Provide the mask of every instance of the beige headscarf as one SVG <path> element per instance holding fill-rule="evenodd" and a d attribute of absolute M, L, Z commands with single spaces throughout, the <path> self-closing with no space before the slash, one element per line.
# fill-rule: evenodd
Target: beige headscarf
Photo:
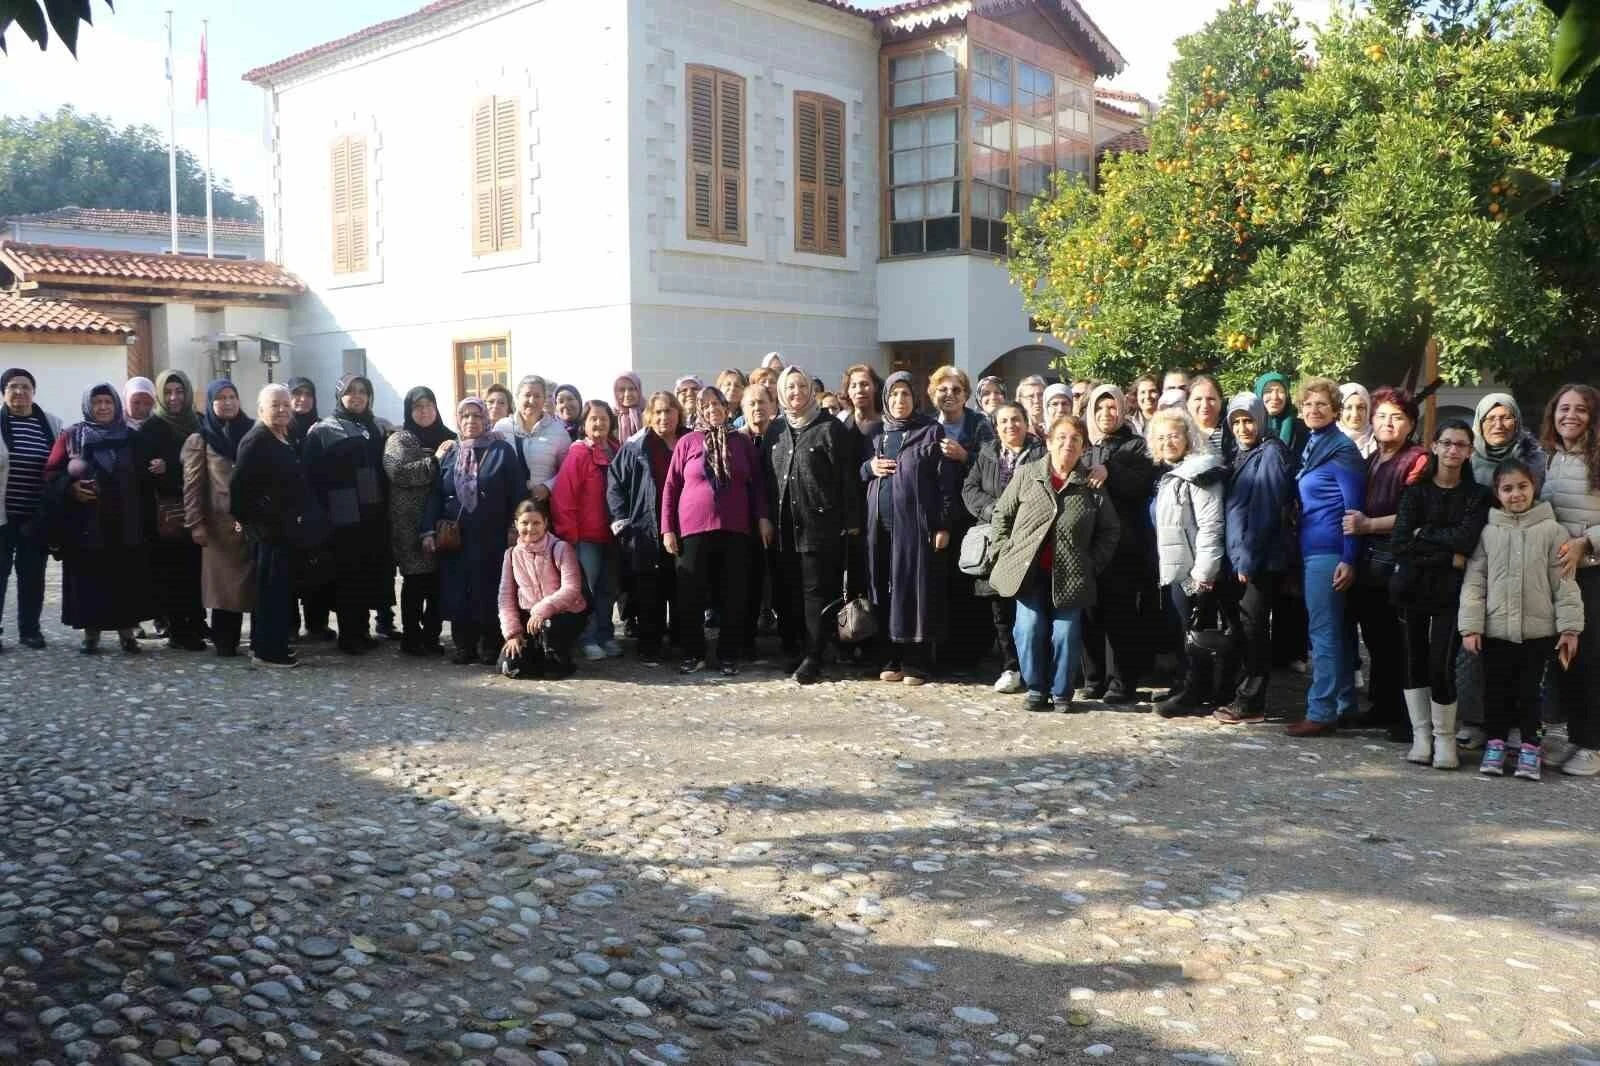
<path fill-rule="evenodd" d="M 1094 413 L 1101 397 L 1109 395 L 1115 399 L 1118 422 L 1112 432 L 1124 425 L 1127 419 L 1126 398 L 1121 389 L 1112 384 L 1103 384 L 1094 388 L 1089 394 L 1084 411 L 1084 415 L 1090 444 L 1099 445 L 1109 434 L 1100 433 Z"/>
<path fill-rule="evenodd" d="M 800 413 L 792 413 L 784 406 L 783 414 L 790 427 L 797 430 L 805 427 L 814 421 L 820 408 L 816 393 L 815 387 L 809 374 L 799 366 L 791 365 L 780 372 L 777 381 L 777 392 L 781 405 L 783 392 L 783 382 L 791 375 L 799 375 L 805 386 L 807 397 L 806 405 Z"/>

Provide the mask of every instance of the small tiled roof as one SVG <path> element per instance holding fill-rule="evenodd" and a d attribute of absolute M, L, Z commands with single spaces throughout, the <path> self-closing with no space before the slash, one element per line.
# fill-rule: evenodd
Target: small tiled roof
<path fill-rule="evenodd" d="M 3 222 L 16 222 L 28 225 L 111 233 L 163 236 L 170 234 L 170 216 L 165 213 L 65 206 L 51 211 L 9 217 Z M 214 218 L 214 233 L 218 238 L 260 241 L 263 237 L 263 224 L 259 221 L 224 218 Z M 178 215 L 179 235 L 191 237 L 204 237 L 207 230 L 204 216 Z"/>
<path fill-rule="evenodd" d="M 0 332 L 72 333 L 120 336 L 132 333 L 133 329 L 98 312 L 67 301 L 26 297 L 20 294 L 0 292 Z"/>
<path fill-rule="evenodd" d="M 1099 147 L 1099 153 L 1103 156 L 1111 153 L 1124 152 L 1147 152 L 1150 147 L 1149 137 L 1143 130 L 1129 130 L 1110 139 Z"/>
<path fill-rule="evenodd" d="M 1144 117 L 1134 112 L 1103 100 L 1096 99 L 1095 103 L 1097 108 L 1124 118 L 1138 120 Z"/>
<path fill-rule="evenodd" d="M 184 255 L 134 252 L 4 241 L 0 239 L 0 264 L 25 281 L 81 282 L 87 279 L 103 279 L 109 282 L 128 281 L 158 285 L 168 284 L 192 289 L 213 286 L 234 290 L 242 288 L 268 293 L 297 293 L 305 290 L 303 283 L 275 263 L 250 260 L 212 259 Z"/>

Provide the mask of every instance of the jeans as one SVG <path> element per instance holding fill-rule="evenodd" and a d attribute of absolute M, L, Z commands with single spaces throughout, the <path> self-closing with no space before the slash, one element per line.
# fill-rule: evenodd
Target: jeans
<path fill-rule="evenodd" d="M 578 557 L 589 595 L 591 611 L 580 640 L 583 645 L 604 645 L 615 638 L 613 612 L 618 561 L 615 544 L 580 542 L 577 546 Z"/>
<path fill-rule="evenodd" d="M 1353 714 L 1357 708 L 1353 672 L 1353 660 L 1345 619 L 1345 593 L 1332 589 L 1333 575 L 1340 562 L 1339 556 L 1320 553 L 1304 559 L 1304 591 L 1311 648 L 1312 679 L 1307 695 L 1307 720 L 1319 723 L 1336 723 L 1341 716 Z"/>
<path fill-rule="evenodd" d="M 20 523 L 12 522 L 0 527 L 0 632 L 3 632 L 3 610 L 6 588 L 14 566 L 17 577 L 17 603 L 16 614 L 19 637 L 40 636 L 40 620 L 43 606 L 47 549 L 45 545 L 24 534 Z"/>
<path fill-rule="evenodd" d="M 1013 633 L 1024 683 L 1029 693 L 1047 694 L 1056 699 L 1070 699 L 1082 634 L 1083 612 L 1081 607 L 1059 608 L 1052 604 L 1050 581 L 1035 576 L 1016 598 L 1016 618 Z"/>
<path fill-rule="evenodd" d="M 295 625 L 296 601 L 293 551 L 288 545 L 259 542 L 255 546 L 257 605 L 251 621 L 251 643 L 253 655 L 261 658 L 281 662 L 290 656 L 290 641 Z"/>

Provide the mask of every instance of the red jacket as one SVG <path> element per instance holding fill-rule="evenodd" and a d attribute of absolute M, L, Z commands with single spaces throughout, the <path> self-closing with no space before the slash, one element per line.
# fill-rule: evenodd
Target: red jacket
<path fill-rule="evenodd" d="M 552 490 L 551 505 L 556 537 L 570 544 L 585 543 L 610 543 L 613 539 L 606 496 L 608 468 L 612 460 L 611 452 L 593 447 L 585 438 L 573 443 L 564 458 Z"/>

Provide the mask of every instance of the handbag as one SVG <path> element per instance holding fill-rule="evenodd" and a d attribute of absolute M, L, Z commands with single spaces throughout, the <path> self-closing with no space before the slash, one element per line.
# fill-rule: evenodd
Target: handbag
<path fill-rule="evenodd" d="M 850 598 L 846 598 L 838 610 L 836 622 L 839 643 L 846 645 L 860 644 L 872 639 L 877 634 L 877 625 L 870 602 L 866 595 Z"/>
<path fill-rule="evenodd" d="M 185 512 L 182 500 L 164 499 L 158 498 L 156 510 L 156 522 L 158 538 L 167 541 L 189 541 L 190 535 L 185 523 Z"/>
<path fill-rule="evenodd" d="M 462 550 L 462 540 L 459 521 L 454 519 L 441 519 L 436 523 L 434 549 L 436 553 L 449 554 Z"/>
<path fill-rule="evenodd" d="M 1228 616 L 1221 608 L 1218 598 L 1218 590 L 1191 593 L 1189 617 L 1185 626 L 1185 647 L 1190 654 L 1202 657 L 1226 657 L 1238 639 Z"/>
<path fill-rule="evenodd" d="M 964 574 L 978 578 L 987 578 L 992 570 L 995 562 L 995 547 L 991 527 L 988 523 L 980 523 L 971 527 L 963 536 L 958 555 L 958 569 Z"/>

